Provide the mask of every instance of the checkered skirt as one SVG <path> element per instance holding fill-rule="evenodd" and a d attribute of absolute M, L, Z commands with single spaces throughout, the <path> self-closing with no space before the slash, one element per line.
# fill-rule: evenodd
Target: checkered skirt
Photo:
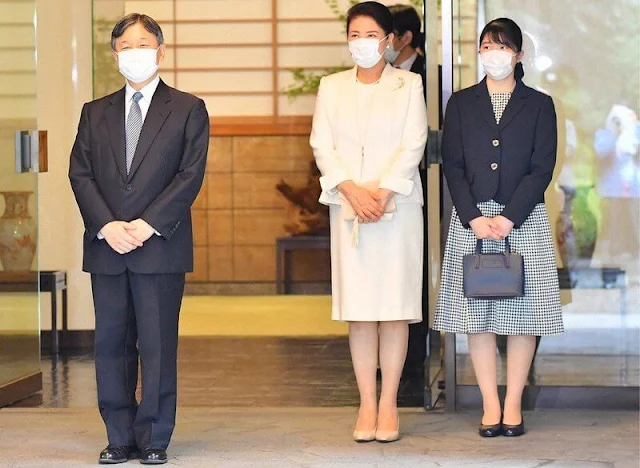
<path fill-rule="evenodd" d="M 501 335 L 533 335 L 538 336 L 559 334 L 563 332 L 563 325 L 554 246 L 547 212 L 544 204 L 538 204 L 520 228 L 512 230 L 509 236 L 511 250 L 523 255 L 525 270 L 525 296 L 516 298 L 495 300 L 465 298 L 463 291 L 463 255 L 475 252 L 476 239 L 472 230 L 463 228 L 455 208 L 453 212 L 444 257 L 441 281 L 433 328 L 440 331 L 467 334 L 490 332 Z M 484 216 L 492 217 L 500 214 L 505 207 L 492 200 L 477 204 Z M 504 251 L 504 241 L 484 240 L 483 248 L 484 253 Z"/>

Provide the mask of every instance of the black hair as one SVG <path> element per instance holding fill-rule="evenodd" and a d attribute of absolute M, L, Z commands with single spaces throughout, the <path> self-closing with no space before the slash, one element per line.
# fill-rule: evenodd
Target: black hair
<path fill-rule="evenodd" d="M 424 49 L 424 35 L 421 31 L 421 20 L 416 10 L 411 5 L 399 4 L 388 7 L 393 17 L 394 25 L 394 32 L 400 37 L 408 31 L 412 32 L 412 38 L 411 47 Z"/>
<path fill-rule="evenodd" d="M 386 6 L 376 1 L 365 1 L 352 6 L 347 13 L 347 31 L 348 33 L 351 22 L 357 17 L 366 16 L 372 18 L 381 28 L 385 33 L 386 36 L 392 33 L 394 29 L 393 24 L 393 16 Z"/>
<path fill-rule="evenodd" d="M 489 36 L 492 41 L 508 47 L 517 53 L 522 52 L 523 36 L 520 27 L 512 20 L 508 18 L 498 18 L 488 23 L 483 29 L 479 39 L 479 44 L 480 48 L 485 36 Z M 516 80 L 521 80 L 524 75 L 524 69 L 521 61 L 516 64 L 514 76 Z"/>
<path fill-rule="evenodd" d="M 112 50 L 116 51 L 116 40 L 123 35 L 127 28 L 137 23 L 141 24 L 147 32 L 154 34 L 159 45 L 164 44 L 164 37 L 160 26 L 154 19 L 147 15 L 136 13 L 131 13 L 120 20 L 113 28 L 111 36 L 111 46 Z"/>

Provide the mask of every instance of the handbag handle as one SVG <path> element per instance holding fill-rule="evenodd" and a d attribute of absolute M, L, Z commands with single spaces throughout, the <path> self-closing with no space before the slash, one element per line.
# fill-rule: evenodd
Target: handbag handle
<path fill-rule="evenodd" d="M 483 252 L 483 239 L 477 239 L 476 250 L 476 254 L 481 255 Z M 505 244 L 505 255 L 511 254 L 511 251 L 508 236 L 504 238 Z"/>
<path fill-rule="evenodd" d="M 506 269 L 510 267 L 510 262 L 511 250 L 509 242 L 508 236 L 504 238 L 505 244 L 504 261 Z M 480 267 L 481 258 L 483 249 L 483 239 L 477 239 L 476 248 L 476 258 L 475 267 L 478 268 Z"/>

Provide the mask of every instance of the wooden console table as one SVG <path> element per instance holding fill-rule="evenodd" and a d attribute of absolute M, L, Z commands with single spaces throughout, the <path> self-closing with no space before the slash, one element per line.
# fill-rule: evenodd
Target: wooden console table
<path fill-rule="evenodd" d="M 276 294 L 288 294 L 290 290 L 291 277 L 290 272 L 291 260 L 290 262 L 291 252 L 298 250 L 330 250 L 330 236 L 291 236 L 289 237 L 280 237 L 276 239 Z"/>

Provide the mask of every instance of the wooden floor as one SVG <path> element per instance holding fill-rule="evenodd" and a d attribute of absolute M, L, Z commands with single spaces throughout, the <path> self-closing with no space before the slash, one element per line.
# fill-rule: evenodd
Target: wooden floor
<path fill-rule="evenodd" d="M 293 338 L 277 337 L 181 337 L 179 342 L 178 363 L 178 406 L 221 407 L 301 407 L 356 406 L 359 400 L 346 337 Z M 43 391 L 39 394 L 17 403 L 15 407 L 75 408 L 97 407 L 94 359 L 91 353 L 80 353 L 73 355 L 64 355 L 56 359 L 46 356 L 42 358 Z M 400 405 L 407 407 L 422 407 L 424 380 L 420 374 L 403 379 L 400 392 Z"/>

